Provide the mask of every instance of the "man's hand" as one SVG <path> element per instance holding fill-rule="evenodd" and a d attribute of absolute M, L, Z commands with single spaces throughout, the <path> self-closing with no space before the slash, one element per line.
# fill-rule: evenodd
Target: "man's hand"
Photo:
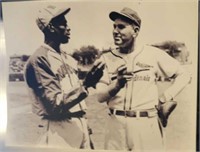
<path fill-rule="evenodd" d="M 95 88 L 97 83 L 98 83 L 101 78 L 103 75 L 103 71 L 105 67 L 105 63 L 102 62 L 97 60 L 94 64 L 94 65 L 91 69 L 87 74 L 84 81 L 83 80 L 83 85 L 84 85 L 86 89 L 90 87 L 91 87 Z"/>
<path fill-rule="evenodd" d="M 155 106 L 158 112 L 158 115 L 163 127 L 166 127 L 167 125 L 169 116 L 173 111 L 176 107 L 177 106 L 177 102 L 175 101 L 168 101 L 164 103 L 162 103 L 159 101 L 158 105 Z"/>
<path fill-rule="evenodd" d="M 121 88 L 123 88 L 127 82 L 127 81 L 132 80 L 130 79 L 134 76 L 133 75 L 132 73 L 128 73 L 127 71 L 127 67 L 124 65 L 120 66 L 117 70 L 117 74 L 118 86 Z"/>
<path fill-rule="evenodd" d="M 117 79 L 116 83 L 114 88 L 109 91 L 109 93 L 110 97 L 114 97 L 121 89 L 122 88 L 124 87 L 128 80 L 129 81 L 132 79 L 133 75 L 133 73 L 127 72 L 127 67 L 124 65 L 120 65 L 122 66 L 118 67 L 116 73 L 118 73 L 111 78 L 113 80 Z"/>

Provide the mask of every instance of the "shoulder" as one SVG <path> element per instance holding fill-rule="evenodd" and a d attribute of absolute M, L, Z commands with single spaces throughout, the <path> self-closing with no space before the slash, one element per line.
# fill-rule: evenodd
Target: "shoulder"
<path fill-rule="evenodd" d="M 48 49 L 44 48 L 46 47 L 41 46 L 37 49 L 36 50 L 30 57 L 28 61 L 28 63 L 33 64 L 40 63 L 46 61 L 47 61 L 48 55 Z"/>
<path fill-rule="evenodd" d="M 146 51 L 153 53 L 163 53 L 164 52 L 164 53 L 166 52 L 162 50 L 158 48 L 151 45 L 150 45 L 147 44 L 143 46 L 143 50 Z"/>
<path fill-rule="evenodd" d="M 147 54 L 145 55 L 154 56 L 156 58 L 161 56 L 168 57 L 169 56 L 168 53 L 167 53 L 163 50 L 153 46 L 149 45 L 144 45 L 143 48 L 143 53 Z"/>

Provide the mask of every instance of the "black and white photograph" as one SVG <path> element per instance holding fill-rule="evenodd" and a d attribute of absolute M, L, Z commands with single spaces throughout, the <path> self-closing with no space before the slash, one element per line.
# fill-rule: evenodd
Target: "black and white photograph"
<path fill-rule="evenodd" d="M 7 120 L 4 146 L 5 151 L 17 149 L 23 151 L 41 149 L 45 151 L 57 149 L 53 151 L 109 151 L 174 152 L 192 152 L 197 151 L 197 107 L 198 103 L 197 98 L 198 24 L 198 0 L 192 0 L 155 0 L 118 0 L 96 1 L 88 0 L 62 0 L 58 1 L 54 0 L 44 1 L 2 1 L 2 24 L 5 37 L 6 65 L 3 70 L 6 71 L 6 90 Z"/>

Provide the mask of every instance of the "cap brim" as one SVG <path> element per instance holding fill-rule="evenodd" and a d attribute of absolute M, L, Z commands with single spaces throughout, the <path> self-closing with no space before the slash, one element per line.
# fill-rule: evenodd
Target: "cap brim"
<path fill-rule="evenodd" d="M 125 18 L 131 21 L 132 21 L 138 25 L 139 25 L 136 20 L 134 20 L 127 15 L 125 14 L 113 11 L 113 13 L 112 11 L 109 15 L 109 18 L 113 21 L 114 21 L 118 18 Z"/>
<path fill-rule="evenodd" d="M 72 8 L 68 8 L 66 9 L 61 9 L 55 14 L 53 18 L 56 18 L 57 17 L 66 15 L 71 9 Z"/>

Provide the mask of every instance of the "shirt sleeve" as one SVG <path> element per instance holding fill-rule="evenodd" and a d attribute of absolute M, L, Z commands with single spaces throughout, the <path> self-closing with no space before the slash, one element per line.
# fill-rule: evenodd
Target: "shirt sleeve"
<path fill-rule="evenodd" d="M 191 74 L 182 67 L 179 62 L 170 56 L 165 52 L 164 51 L 160 51 L 157 57 L 157 62 L 160 72 L 166 77 L 170 77 L 174 78 L 174 81 L 172 85 L 166 90 L 164 92 L 161 98 L 163 99 L 163 97 L 165 101 L 169 101 L 171 100 L 190 82 L 191 78 Z"/>

